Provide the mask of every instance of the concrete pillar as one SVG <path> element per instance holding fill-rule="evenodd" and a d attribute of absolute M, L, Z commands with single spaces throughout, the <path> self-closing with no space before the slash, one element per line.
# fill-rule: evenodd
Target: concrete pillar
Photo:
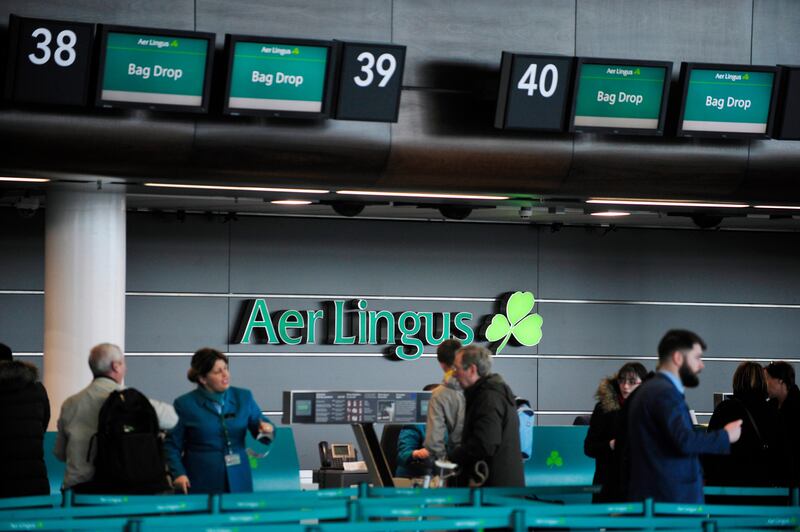
<path fill-rule="evenodd" d="M 57 189 L 48 191 L 46 206 L 45 257 L 44 382 L 51 402 L 51 418 L 49 430 L 54 430 L 63 401 L 87 385 L 92 378 L 87 363 L 88 352 L 92 346 L 102 342 L 117 343 L 124 351 L 125 329 L 126 240 L 126 203 L 124 193 L 81 189 Z"/>

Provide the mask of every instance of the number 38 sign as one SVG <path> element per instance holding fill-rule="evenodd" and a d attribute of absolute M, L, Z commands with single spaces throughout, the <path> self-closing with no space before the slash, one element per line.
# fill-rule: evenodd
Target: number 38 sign
<path fill-rule="evenodd" d="M 6 97 L 19 102 L 70 105 L 86 105 L 94 24 L 17 17 L 11 14 L 9 22 L 9 50 L 6 83 Z"/>
<path fill-rule="evenodd" d="M 528 55 L 503 52 L 501 66 L 501 78 L 495 122 L 495 127 L 503 129 L 523 129 L 547 131 L 564 131 L 568 99 L 571 88 L 574 68 L 574 58 L 548 55 Z"/>
<path fill-rule="evenodd" d="M 406 46 L 399 45 L 343 42 L 341 46 L 340 69 L 335 118 L 349 120 L 396 122 L 398 113 Z"/>

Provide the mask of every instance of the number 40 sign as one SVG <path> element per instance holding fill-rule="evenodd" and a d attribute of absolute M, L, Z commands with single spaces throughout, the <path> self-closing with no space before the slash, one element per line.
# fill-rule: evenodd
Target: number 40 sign
<path fill-rule="evenodd" d="M 336 119 L 390 122 L 397 122 L 406 47 L 401 45 L 343 42 L 340 46 L 340 68 L 335 115 Z"/>

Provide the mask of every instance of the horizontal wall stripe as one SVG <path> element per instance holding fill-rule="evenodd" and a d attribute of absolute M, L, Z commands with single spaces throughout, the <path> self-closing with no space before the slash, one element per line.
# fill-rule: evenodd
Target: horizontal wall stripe
<path fill-rule="evenodd" d="M 237 358 L 257 357 L 292 358 L 314 358 L 319 357 L 342 358 L 352 357 L 361 358 L 374 358 L 385 357 L 385 353 L 349 353 L 327 352 L 293 353 L 267 352 L 226 352 L 227 356 Z M 556 354 L 504 355 L 495 355 L 495 358 L 510 359 L 574 360 L 656 360 L 657 356 L 595 355 L 568 355 Z M 784 361 L 792 363 L 800 363 L 800 357 L 774 357 L 768 358 L 760 357 L 703 357 L 704 362 L 725 362 L 766 361 Z M 194 352 L 126 352 L 125 355 L 129 357 L 191 357 Z M 17 352 L 14 356 L 35 357 L 43 357 L 43 352 Z M 436 358 L 436 353 L 424 353 L 421 358 Z"/>
<path fill-rule="evenodd" d="M 170 297 L 252 299 L 259 298 L 331 300 L 336 299 L 365 299 L 395 301 L 495 302 L 497 298 L 474 297 L 420 296 L 367 295 L 327 294 L 267 294 L 245 293 L 191 292 L 148 292 L 130 291 L 125 294 L 132 297 Z M 800 309 L 800 304 L 742 303 L 716 302 L 659 301 L 601 300 L 537 298 L 537 303 L 574 304 L 620 305 L 667 306 L 702 307 L 737 308 L 782 309 Z M 44 290 L 0 290 L 0 295 L 44 295 Z"/>

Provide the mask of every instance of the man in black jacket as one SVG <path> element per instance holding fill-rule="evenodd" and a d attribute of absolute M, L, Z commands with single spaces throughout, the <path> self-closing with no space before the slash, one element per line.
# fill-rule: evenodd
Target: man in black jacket
<path fill-rule="evenodd" d="M 513 393 L 500 375 L 491 373 L 491 352 L 484 347 L 472 345 L 459 350 L 456 355 L 454 367 L 456 378 L 464 389 L 466 404 L 465 420 L 461 443 L 448 457 L 461 467 L 460 484 L 467 486 L 487 486 L 524 487 L 524 476 L 519 437 L 519 425 Z"/>

